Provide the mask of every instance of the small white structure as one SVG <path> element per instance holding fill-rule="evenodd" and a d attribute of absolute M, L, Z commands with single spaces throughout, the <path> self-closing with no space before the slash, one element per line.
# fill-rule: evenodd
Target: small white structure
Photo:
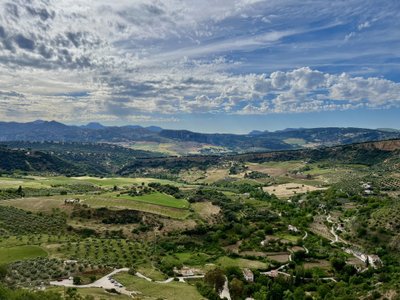
<path fill-rule="evenodd" d="M 373 192 L 372 185 L 369 183 L 364 183 L 360 186 L 364 189 L 364 193 L 365 195 L 369 195 L 373 194 Z"/>
<path fill-rule="evenodd" d="M 296 227 L 292 225 L 288 225 L 288 230 L 293 232 L 297 232 L 295 233 L 299 232 L 299 229 Z"/>
<path fill-rule="evenodd" d="M 246 268 L 244 269 L 243 270 L 243 275 L 246 281 L 250 282 L 254 282 L 254 275 L 252 271 L 250 269 Z"/>
<path fill-rule="evenodd" d="M 368 262 L 372 267 L 376 269 L 384 264 L 382 262 L 378 255 L 368 255 Z"/>
<path fill-rule="evenodd" d="M 275 278 L 279 276 L 279 272 L 276 270 L 272 270 L 264 273 L 263 274 L 270 277 Z"/>
<path fill-rule="evenodd" d="M 80 199 L 65 199 L 64 202 L 64 204 L 78 204 L 80 203 Z"/>
<path fill-rule="evenodd" d="M 363 183 L 362 186 L 363 189 L 370 189 L 373 187 L 368 183 Z"/>
<path fill-rule="evenodd" d="M 260 242 L 261 246 L 269 245 L 268 244 L 269 242 L 273 242 L 278 240 L 280 239 L 272 236 L 266 236 L 264 240 Z"/>

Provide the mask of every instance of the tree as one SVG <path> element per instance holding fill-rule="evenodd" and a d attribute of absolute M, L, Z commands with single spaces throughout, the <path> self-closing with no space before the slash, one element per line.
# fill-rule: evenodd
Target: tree
<path fill-rule="evenodd" d="M 212 286 L 219 294 L 222 290 L 225 282 L 225 276 L 222 270 L 217 268 L 218 269 L 211 270 L 208 272 L 206 274 L 204 278 L 205 282 L 210 286 Z"/>
<path fill-rule="evenodd" d="M 257 300 L 267 300 L 268 295 L 267 290 L 265 286 L 262 286 L 260 290 L 254 293 L 254 299 Z"/>
<path fill-rule="evenodd" d="M 128 272 L 128 274 L 133 275 L 135 275 L 137 271 L 136 267 L 135 266 L 131 266 L 131 267 Z"/>
<path fill-rule="evenodd" d="M 75 299 L 79 299 L 78 296 L 79 298 L 77 291 L 77 289 L 75 288 L 68 288 L 66 291 L 66 299 L 71 300 Z M 75 281 L 75 278 L 74 279 Z"/>
<path fill-rule="evenodd" d="M 243 295 L 244 285 L 242 281 L 236 278 L 235 278 L 231 281 L 230 286 L 230 293 L 233 299 L 241 299 Z"/>
<path fill-rule="evenodd" d="M 345 260 L 340 258 L 335 258 L 337 257 L 333 258 L 332 257 L 331 264 L 332 266 L 335 270 L 340 272 L 344 267 L 346 264 Z"/>
<path fill-rule="evenodd" d="M 297 287 L 299 288 L 296 288 L 293 295 L 293 299 L 296 300 L 301 300 L 305 299 L 306 295 L 304 291 L 301 287 Z"/>
<path fill-rule="evenodd" d="M 23 196 L 25 195 L 23 190 L 22 187 L 23 186 L 19 186 L 17 190 L 17 194 L 21 196 L 21 197 L 25 197 Z"/>
<path fill-rule="evenodd" d="M 75 276 L 73 279 L 73 284 L 76 285 L 80 285 L 81 283 L 82 282 L 80 277 L 79 276 Z"/>
<path fill-rule="evenodd" d="M 3 280 L 6 276 L 8 272 L 8 269 L 6 265 L 0 265 L 0 280 Z"/>

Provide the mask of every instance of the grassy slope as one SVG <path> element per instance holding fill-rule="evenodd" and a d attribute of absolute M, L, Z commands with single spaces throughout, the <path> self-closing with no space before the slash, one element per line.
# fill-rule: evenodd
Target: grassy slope
<path fill-rule="evenodd" d="M 127 195 L 122 195 L 117 198 L 133 201 L 138 201 L 157 205 L 171 207 L 176 208 L 185 209 L 189 207 L 189 204 L 187 200 L 183 199 L 177 199 L 169 195 L 156 192 L 158 193 L 145 194 L 147 195 L 139 196 L 134 196 L 134 197 Z"/>
<path fill-rule="evenodd" d="M 175 300 L 176 299 L 195 300 L 204 299 L 197 291 L 195 287 L 190 285 L 186 283 L 177 282 L 173 282 L 165 284 L 150 282 L 128 274 L 126 273 L 120 273 L 114 276 L 114 278 L 125 286 L 129 290 L 141 292 L 143 296 L 147 299 L 165 299 Z"/>
<path fill-rule="evenodd" d="M 38 257 L 45 257 L 48 255 L 46 251 L 44 251 L 41 247 L 37 246 L 28 245 L 26 246 L 21 246 L 5 248 L 0 248 L 0 265 L 3 264 L 7 264 L 16 261 L 35 258 Z"/>
<path fill-rule="evenodd" d="M 84 176 L 86 177 L 68 177 L 60 176 L 48 177 L 30 176 L 25 177 L 0 177 L 0 185 L 2 189 L 7 188 L 17 188 L 20 186 L 24 187 L 39 188 L 47 188 L 55 185 L 90 184 L 95 185 L 101 187 L 113 187 L 114 185 L 121 186 L 128 186 L 136 184 L 140 184 L 143 182 L 147 184 L 151 182 L 157 182 L 161 184 L 169 184 L 177 186 L 182 186 L 182 184 L 167 180 L 150 178 L 134 178 L 112 177 L 105 178 Z"/>
<path fill-rule="evenodd" d="M 105 207 L 113 209 L 131 209 L 160 215 L 176 219 L 186 219 L 190 214 L 189 210 L 186 209 L 164 206 L 154 204 L 143 201 L 134 201 L 132 196 L 131 199 L 125 199 L 122 197 L 116 197 L 115 194 L 109 193 L 108 194 L 96 195 L 78 195 L 58 196 L 44 197 L 20 198 L 0 201 L 0 205 L 11 206 L 22 209 L 35 212 L 44 211 L 50 211 L 54 208 L 64 209 L 64 199 L 77 197 L 81 199 L 82 203 L 87 204 L 94 208 Z M 188 202 L 185 200 L 178 200 L 186 203 Z"/>
<path fill-rule="evenodd" d="M 185 209 L 157 205 L 143 201 L 134 201 L 132 196 L 131 199 L 125 199 L 122 197 L 117 197 L 112 194 L 103 195 L 87 196 L 81 197 L 81 199 L 85 203 L 93 207 L 114 207 L 120 209 L 120 208 L 131 209 L 152 213 L 161 215 L 177 219 L 184 219 L 190 214 L 189 210 Z"/>

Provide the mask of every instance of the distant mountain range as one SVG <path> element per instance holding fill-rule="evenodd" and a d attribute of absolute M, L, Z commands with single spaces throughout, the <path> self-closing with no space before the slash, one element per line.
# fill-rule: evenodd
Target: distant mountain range
<path fill-rule="evenodd" d="M 67 125 L 54 121 L 39 121 L 25 123 L 9 122 L 0 122 L 0 141 L 44 141 L 106 143 L 127 143 L 138 142 L 161 143 L 188 143 L 222 147 L 225 152 L 249 152 L 296 149 L 338 145 L 400 138 L 400 131 L 393 129 L 373 129 L 332 127 L 328 128 L 291 128 L 274 132 L 264 131 L 253 131 L 248 134 L 210 134 L 193 132 L 185 130 L 167 130 L 156 126 L 142 127 L 137 125 L 119 126 L 106 126 L 95 122 L 82 126 Z"/>

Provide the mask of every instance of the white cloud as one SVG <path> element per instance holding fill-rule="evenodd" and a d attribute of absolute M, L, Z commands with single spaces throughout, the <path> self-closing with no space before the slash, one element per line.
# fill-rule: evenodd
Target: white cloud
<path fill-rule="evenodd" d="M 399 33 L 396 26 L 374 26 L 386 20 L 395 22 L 393 5 L 384 4 L 378 13 L 373 4 L 358 0 L 352 0 L 345 3 L 335 2 L 328 6 L 324 0 L 313 1 L 307 5 L 300 5 L 294 0 L 229 0 L 218 1 L 144 0 L 98 1 L 76 0 L 0 0 L 0 115 L 1 119 L 30 118 L 53 118 L 66 121 L 81 120 L 144 120 L 153 114 L 176 115 L 183 113 L 205 113 L 254 114 L 349 109 L 360 107 L 382 107 L 399 106 L 399 83 L 370 75 L 379 63 L 394 55 L 387 46 L 395 44 Z M 361 60 L 362 68 L 352 68 L 351 72 L 367 72 L 364 77 L 336 74 L 342 71 L 317 71 L 333 64 L 349 64 Z M 362 55 L 381 58 L 370 68 Z M 342 43 L 343 35 L 351 30 L 346 39 L 353 43 Z M 362 38 L 363 33 L 374 37 L 370 40 Z M 344 45 L 360 43 L 356 48 Z M 331 34 L 328 40 L 324 30 Z"/>

